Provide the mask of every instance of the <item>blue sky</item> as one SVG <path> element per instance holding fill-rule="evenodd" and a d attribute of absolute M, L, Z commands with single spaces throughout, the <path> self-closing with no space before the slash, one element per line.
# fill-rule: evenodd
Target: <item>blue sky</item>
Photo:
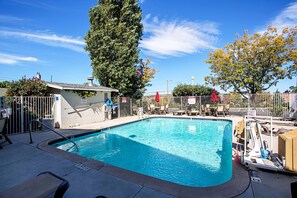
<path fill-rule="evenodd" d="M 281 28 L 286 26 L 291 27 L 297 24 L 297 2 L 285 0 L 255 0 L 245 1 L 231 0 L 227 1 L 169 0 L 140 0 L 139 4 L 143 12 L 144 34 L 140 44 L 141 58 L 149 58 L 153 61 L 150 66 L 159 70 L 152 82 L 153 86 L 148 88 L 147 92 L 152 93 L 157 91 L 166 92 L 168 80 L 169 91 L 180 83 L 191 84 L 194 76 L 194 84 L 204 84 L 204 77 L 210 73 L 209 66 L 204 62 L 208 57 L 209 51 L 224 47 L 227 43 L 232 43 L 237 34 L 242 35 L 245 29 L 251 34 L 265 30 L 269 24 Z M 41 73 L 43 80 L 50 81 L 73 83 L 84 83 L 92 71 L 88 54 L 84 50 L 84 36 L 89 28 L 89 20 L 88 13 L 89 9 L 97 4 L 97 0 L 0 0 L 0 81 L 7 80 L 17 80 L 24 76 L 29 77 L 35 76 L 37 72 Z M 283 91 L 296 84 L 296 78 L 292 80 L 283 80 L 277 86 L 272 88 L 271 91 L 279 90 Z"/>

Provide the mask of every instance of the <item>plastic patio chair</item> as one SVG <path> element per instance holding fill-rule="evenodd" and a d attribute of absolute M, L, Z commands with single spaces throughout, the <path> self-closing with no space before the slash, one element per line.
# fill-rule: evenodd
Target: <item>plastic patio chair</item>
<path fill-rule="evenodd" d="M 164 105 L 161 105 L 160 108 L 160 114 L 166 114 L 166 110 Z"/>
<path fill-rule="evenodd" d="M 220 104 L 218 104 L 216 112 L 216 116 L 219 116 L 217 115 L 222 114 L 224 116 L 225 116 L 224 105 Z"/>

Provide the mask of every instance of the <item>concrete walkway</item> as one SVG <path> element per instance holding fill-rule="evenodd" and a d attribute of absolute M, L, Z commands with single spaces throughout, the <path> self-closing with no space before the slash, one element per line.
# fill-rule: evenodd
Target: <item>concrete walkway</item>
<path fill-rule="evenodd" d="M 21 183 L 36 176 L 41 172 L 46 171 L 50 171 L 64 178 L 69 181 L 70 187 L 66 192 L 64 197 L 95 197 L 99 195 L 104 195 L 108 197 L 172 197 L 172 196 L 150 189 L 144 187 L 121 179 L 91 168 L 87 169 L 77 166 L 78 164 L 64 158 L 41 150 L 36 147 L 36 144 L 30 145 L 29 142 L 29 138 L 28 134 L 23 134 L 19 135 L 9 136 L 13 143 L 12 145 L 5 145 L 4 149 L 0 150 L 0 192 L 13 186 Z M 50 132 L 42 132 L 33 134 L 35 141 L 48 137 L 50 138 L 54 135 Z"/>
<path fill-rule="evenodd" d="M 46 171 L 50 171 L 64 178 L 69 181 L 70 187 L 66 192 L 64 197 L 94 197 L 101 195 L 112 198 L 140 198 L 153 197 L 168 198 L 174 196 L 156 188 L 150 188 L 143 185 L 120 178 L 99 170 L 90 166 L 84 166 L 61 156 L 39 149 L 38 144 L 46 140 L 59 137 L 51 132 L 33 132 L 33 144 L 29 144 L 29 134 L 21 134 L 8 136 L 14 144 L 1 144 L 4 148 L 0 150 L 0 192 L 10 188 L 36 176 L 41 172 Z M 296 176 L 280 174 L 272 172 L 266 172 L 258 170 L 254 170 L 251 174 L 261 179 L 261 183 L 257 182 L 251 182 L 250 188 L 238 197 L 290 197 L 290 183 L 297 180 Z M 64 130 L 59 130 L 62 134 L 71 135 L 91 130 L 104 128 L 139 119 L 136 117 L 128 117 L 84 126 L 79 126 L 72 129 Z M 194 194 L 190 197 L 208 197 L 207 192 L 200 194 Z M 218 191 L 216 197 L 225 197 Z"/>

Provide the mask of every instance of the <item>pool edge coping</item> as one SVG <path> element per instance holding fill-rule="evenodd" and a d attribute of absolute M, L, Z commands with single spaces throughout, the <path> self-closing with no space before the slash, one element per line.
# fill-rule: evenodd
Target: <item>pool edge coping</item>
<path fill-rule="evenodd" d="M 128 170 L 102 162 L 97 160 L 91 159 L 72 153 L 57 148 L 51 145 L 62 140 L 62 138 L 51 138 L 53 139 L 46 140 L 38 144 L 37 147 L 42 150 L 46 151 L 50 153 L 59 155 L 71 161 L 105 173 L 124 180 L 146 187 L 168 194 L 181 197 L 192 197 L 196 195 L 203 196 L 218 197 L 216 196 L 232 197 L 237 196 L 242 194 L 249 188 L 250 184 L 250 178 L 247 170 L 245 170 L 243 165 L 232 161 L 232 178 L 228 181 L 222 184 L 216 186 L 206 187 L 192 187 L 174 183 L 139 173 Z M 138 120 L 134 120 L 129 122 L 116 124 L 112 126 L 96 130 L 85 131 L 78 133 L 74 135 L 67 135 L 67 137 L 77 137 L 93 133 L 107 129 L 116 127 L 143 120 L 142 118 Z M 201 120 L 207 119 L 208 120 L 220 120 L 233 121 L 225 118 L 224 119 L 204 118 L 192 118 Z M 192 119 L 190 118 L 182 117 L 167 117 L 169 118 L 188 119 Z M 167 118 L 162 116 L 153 116 L 150 118 Z"/>

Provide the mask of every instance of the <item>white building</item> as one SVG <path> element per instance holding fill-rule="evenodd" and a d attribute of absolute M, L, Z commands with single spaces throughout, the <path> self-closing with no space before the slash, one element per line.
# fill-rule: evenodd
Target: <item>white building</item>
<path fill-rule="evenodd" d="M 55 98 L 54 109 L 54 121 L 55 127 L 62 128 L 67 128 L 84 124 L 88 124 L 103 121 L 105 120 L 105 102 L 107 98 L 111 99 L 111 92 L 118 92 L 118 90 L 106 87 L 96 85 L 92 83 L 86 84 L 72 84 L 52 82 L 47 82 L 49 93 L 54 94 Z M 83 98 L 76 93 L 76 91 L 95 91 L 98 93 L 96 95 L 88 98 Z"/>

